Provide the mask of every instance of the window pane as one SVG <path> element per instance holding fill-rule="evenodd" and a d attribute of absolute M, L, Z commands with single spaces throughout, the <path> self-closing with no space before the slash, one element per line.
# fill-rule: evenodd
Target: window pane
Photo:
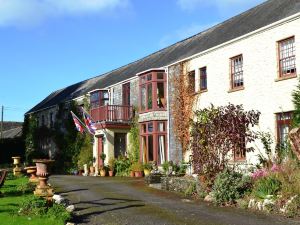
<path fill-rule="evenodd" d="M 200 90 L 206 90 L 207 88 L 207 76 L 206 67 L 204 67 L 200 69 Z"/>
<path fill-rule="evenodd" d="M 165 122 L 158 122 L 158 131 L 160 132 L 164 132 L 165 130 Z"/>
<path fill-rule="evenodd" d="M 147 81 L 151 81 L 152 79 L 152 74 L 148 74 L 147 77 Z"/>
<path fill-rule="evenodd" d="M 154 123 L 150 122 L 148 124 L 148 132 L 151 133 L 153 132 L 153 124 Z"/>
<path fill-rule="evenodd" d="M 165 147 L 166 145 L 165 140 L 165 136 L 163 135 L 159 135 L 158 138 L 158 163 L 159 165 L 165 162 Z"/>
<path fill-rule="evenodd" d="M 149 155 L 148 161 L 152 161 L 154 160 L 153 153 L 153 137 L 154 136 L 150 135 L 148 137 L 148 157 Z"/>
<path fill-rule="evenodd" d="M 295 47 L 295 41 L 294 37 L 279 42 L 279 58 L 280 72 L 280 76 L 283 76 L 292 74 L 296 73 L 296 66 Z"/>
<path fill-rule="evenodd" d="M 147 103 L 148 109 L 152 109 L 152 84 L 151 83 L 147 85 L 147 89 L 148 99 L 147 98 L 148 102 L 147 100 L 148 105 Z"/>
<path fill-rule="evenodd" d="M 164 89 L 164 83 L 157 83 L 157 104 L 158 108 L 164 108 L 166 103 Z"/>
<path fill-rule="evenodd" d="M 289 129 L 289 125 L 285 124 L 283 124 L 279 126 L 280 144 L 285 145 L 287 140 L 288 140 Z"/>
<path fill-rule="evenodd" d="M 244 85 L 243 76 L 243 59 L 242 55 L 231 59 L 231 74 L 232 84 L 232 88 L 242 87 Z"/>
<path fill-rule="evenodd" d="M 144 136 L 142 136 L 142 150 L 143 162 L 147 162 L 148 160 L 147 151 L 148 153 L 147 146 L 146 137 Z"/>
<path fill-rule="evenodd" d="M 141 87 L 141 109 L 143 112 L 146 108 L 146 86 L 144 85 L 142 86 Z"/>
<path fill-rule="evenodd" d="M 146 133 L 147 132 L 146 128 L 146 124 L 142 124 L 142 133 Z"/>
<path fill-rule="evenodd" d="M 158 74 L 157 72 L 157 79 L 164 79 L 164 73 L 163 72 L 159 72 Z"/>
<path fill-rule="evenodd" d="M 101 91 L 101 97 L 100 106 L 108 105 L 109 103 L 109 96 L 108 91 Z"/>

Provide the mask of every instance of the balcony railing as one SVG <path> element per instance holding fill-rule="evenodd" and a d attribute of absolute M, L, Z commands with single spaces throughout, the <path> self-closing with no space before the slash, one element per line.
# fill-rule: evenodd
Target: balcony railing
<path fill-rule="evenodd" d="M 97 122 L 103 122 L 101 121 L 110 122 L 129 122 L 131 119 L 133 114 L 133 110 L 132 106 L 114 105 L 104 105 L 106 106 L 102 106 L 92 109 L 91 110 L 91 115 L 94 121 Z"/>

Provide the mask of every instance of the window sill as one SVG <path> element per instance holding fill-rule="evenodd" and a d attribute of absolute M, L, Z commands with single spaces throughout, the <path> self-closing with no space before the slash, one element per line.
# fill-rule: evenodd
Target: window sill
<path fill-rule="evenodd" d="M 231 89 L 227 92 L 230 93 L 244 90 L 246 88 L 242 87 L 237 88 Z"/>
<path fill-rule="evenodd" d="M 290 74 L 292 75 L 288 75 L 280 77 L 279 76 L 276 80 L 275 78 L 275 82 L 277 82 L 290 79 L 297 78 L 297 74 Z"/>
<path fill-rule="evenodd" d="M 193 93 L 192 96 L 194 96 L 204 93 L 209 91 L 206 89 L 204 90 L 203 90 Z"/>

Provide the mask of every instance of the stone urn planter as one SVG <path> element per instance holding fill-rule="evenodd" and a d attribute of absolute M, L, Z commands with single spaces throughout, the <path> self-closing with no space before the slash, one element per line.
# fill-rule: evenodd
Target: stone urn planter
<path fill-rule="evenodd" d="M 24 168 L 26 170 L 27 174 L 28 174 L 30 175 L 29 182 L 34 183 L 38 183 L 39 181 L 37 175 L 36 177 L 36 173 L 37 169 L 36 166 L 32 166 Z"/>
<path fill-rule="evenodd" d="M 22 172 L 22 170 L 20 166 L 21 162 L 20 163 L 21 157 L 17 156 L 16 157 L 12 157 L 13 161 L 13 165 L 16 167 L 13 169 L 14 176 L 20 176 Z"/>
<path fill-rule="evenodd" d="M 51 164 L 55 161 L 54 160 L 44 159 L 37 159 L 32 161 L 37 164 L 36 165 L 37 170 L 36 174 L 38 177 L 39 182 L 34 192 L 34 195 L 41 197 L 43 197 L 49 200 L 52 199 L 53 193 L 53 188 L 51 188 L 47 182 L 50 174 L 48 170 L 49 164 Z"/>
<path fill-rule="evenodd" d="M 90 165 L 89 171 L 90 169 L 90 176 L 94 176 L 95 174 L 95 167 L 91 166 Z"/>

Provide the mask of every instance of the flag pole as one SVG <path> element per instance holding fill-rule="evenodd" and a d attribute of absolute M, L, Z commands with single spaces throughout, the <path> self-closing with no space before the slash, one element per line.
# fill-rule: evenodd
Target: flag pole
<path fill-rule="evenodd" d="M 104 128 L 102 123 L 100 122 L 99 122 L 102 129 L 105 134 L 107 135 L 107 132 L 105 128 Z M 87 114 L 88 114 L 83 107 L 81 107 L 83 111 Z M 90 114 L 91 119 L 94 121 L 94 120 Z"/>
<path fill-rule="evenodd" d="M 76 116 L 76 114 L 71 111 L 70 111 L 73 116 L 75 116 L 75 117 L 81 124 L 82 126 L 83 124 L 84 128 L 88 130 L 88 129 L 84 123 Z"/>

